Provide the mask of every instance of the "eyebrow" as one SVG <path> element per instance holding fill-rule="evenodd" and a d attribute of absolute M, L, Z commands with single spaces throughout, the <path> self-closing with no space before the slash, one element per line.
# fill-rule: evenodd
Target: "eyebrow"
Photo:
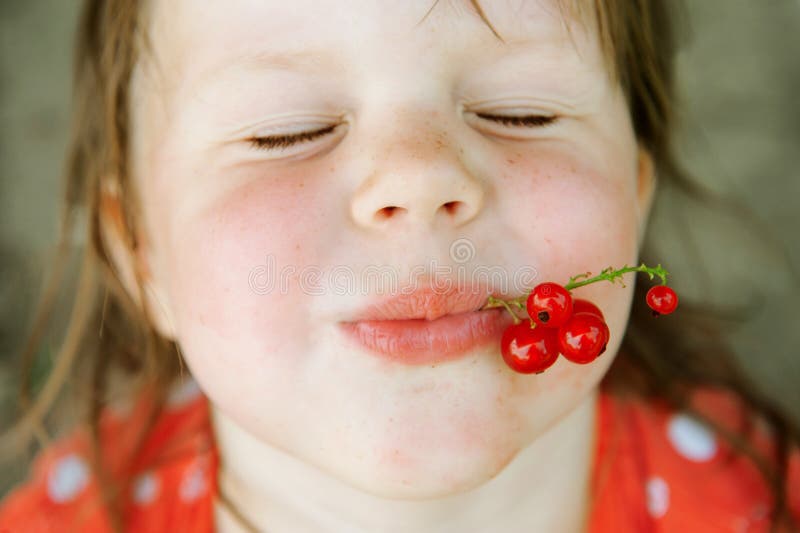
<path fill-rule="evenodd" d="M 239 69 L 261 71 L 276 71 L 308 73 L 312 74 L 341 72 L 347 68 L 340 57 L 327 49 L 309 49 L 307 50 L 287 50 L 283 51 L 263 50 L 248 51 L 233 57 L 229 57 L 204 71 L 200 77 L 203 82 L 210 77 L 215 77 L 223 74 L 231 70 Z"/>

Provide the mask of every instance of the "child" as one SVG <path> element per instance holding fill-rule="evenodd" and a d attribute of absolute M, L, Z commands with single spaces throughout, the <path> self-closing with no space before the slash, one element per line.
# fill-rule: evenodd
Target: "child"
<path fill-rule="evenodd" d="M 746 531 L 789 530 L 800 516 L 800 460 L 797 429 L 738 373 L 722 343 L 695 343 L 701 315 L 684 303 L 674 315 L 654 319 L 644 304 L 645 280 L 588 285 L 575 292 L 601 307 L 611 334 L 605 353 L 589 365 L 559 360 L 543 374 L 514 373 L 500 360 L 498 331 L 477 335 L 467 320 L 508 320 L 502 309 L 480 311 L 473 294 L 518 297 L 520 288 L 470 282 L 444 294 L 430 290 L 435 283 L 490 264 L 508 277 L 534 267 L 536 281 L 562 281 L 579 272 L 638 263 L 658 178 L 684 184 L 671 157 L 673 49 L 666 0 L 619 2 L 396 2 L 87 0 L 79 33 L 76 70 L 76 120 L 69 161 L 65 236 L 84 207 L 90 236 L 68 333 L 50 378 L 6 441 L 44 434 L 44 420 L 63 384 L 85 394 L 85 424 L 44 448 L 25 483 L 8 495 L 0 511 L 0 531 L 537 532 Z M 382 291 L 369 267 L 385 266 L 398 286 Z M 442 351 L 424 351 L 431 339 L 441 341 Z M 415 282 L 416 293 L 398 295 Z"/>

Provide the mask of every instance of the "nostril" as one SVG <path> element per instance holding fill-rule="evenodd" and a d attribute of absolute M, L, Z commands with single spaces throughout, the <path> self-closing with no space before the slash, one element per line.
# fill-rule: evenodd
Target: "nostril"
<path fill-rule="evenodd" d="M 386 206 L 377 211 L 376 216 L 377 220 L 385 220 L 399 215 L 406 211 L 404 208 L 397 206 Z"/>
<path fill-rule="evenodd" d="M 447 214 L 451 215 L 455 215 L 462 207 L 463 203 L 459 201 L 450 201 L 443 204 L 439 209 L 444 209 Z"/>

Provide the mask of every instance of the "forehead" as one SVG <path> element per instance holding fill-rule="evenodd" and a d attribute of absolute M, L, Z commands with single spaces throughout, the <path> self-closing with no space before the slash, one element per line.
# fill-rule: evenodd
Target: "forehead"
<path fill-rule="evenodd" d="M 469 0 L 405 0 L 401 2 L 377 2 L 369 0 L 209 0 L 199 3 L 194 0 L 153 0 L 150 13 L 150 34 L 159 63 L 173 77 L 178 71 L 184 79 L 223 74 L 227 66 L 326 73 L 346 71 L 360 64 L 365 69 L 376 69 L 390 61 L 456 60 L 456 56 L 473 57 L 475 51 L 488 52 L 527 47 L 548 50 L 570 48 L 585 60 L 592 61 L 596 46 L 592 11 L 582 2 L 571 0 L 483 0 L 478 2 L 485 17 L 503 40 L 498 39 Z"/>

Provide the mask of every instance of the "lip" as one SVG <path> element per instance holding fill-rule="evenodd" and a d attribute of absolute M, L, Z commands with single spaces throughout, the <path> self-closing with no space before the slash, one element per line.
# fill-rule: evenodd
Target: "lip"
<path fill-rule="evenodd" d="M 501 308 L 478 310 L 485 304 L 490 291 L 481 287 L 454 287 L 446 290 L 424 287 L 417 290 L 380 301 L 367 307 L 364 311 L 356 315 L 353 320 L 339 323 L 340 331 L 352 342 L 373 355 L 394 362 L 409 365 L 431 365 L 453 360 L 465 356 L 476 349 L 493 342 L 499 343 L 502 333 L 514 320 Z"/>

